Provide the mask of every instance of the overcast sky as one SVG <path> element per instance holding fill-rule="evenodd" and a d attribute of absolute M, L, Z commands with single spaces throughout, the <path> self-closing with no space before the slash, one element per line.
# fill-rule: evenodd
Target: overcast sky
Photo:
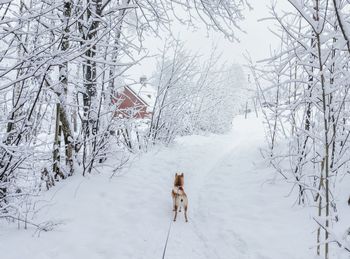
<path fill-rule="evenodd" d="M 250 0 L 253 10 L 245 12 L 245 19 L 240 25 L 247 33 L 237 33 L 241 42 L 231 42 L 227 40 L 218 32 L 208 32 L 203 28 L 201 28 L 195 32 L 189 30 L 184 26 L 174 26 L 174 31 L 176 31 L 179 36 L 180 40 L 184 41 L 187 49 L 197 52 L 205 57 L 206 53 L 209 53 L 212 48 L 213 44 L 217 43 L 218 47 L 218 51 L 223 53 L 223 57 L 230 63 L 246 64 L 243 54 L 249 52 L 254 61 L 266 58 L 269 55 L 270 49 L 278 45 L 278 40 L 268 29 L 275 29 L 272 21 L 258 21 L 259 19 L 269 17 L 269 11 L 268 7 L 271 6 L 271 0 Z M 129 71 L 130 76 L 136 79 L 143 74 L 150 76 L 155 69 L 155 61 L 151 59 L 143 62 Z M 151 54 L 159 53 L 158 49 L 162 47 L 163 43 L 158 39 L 148 39 L 144 44 Z M 279 0 L 278 5 L 285 9 L 289 8 L 289 3 L 285 0 Z"/>

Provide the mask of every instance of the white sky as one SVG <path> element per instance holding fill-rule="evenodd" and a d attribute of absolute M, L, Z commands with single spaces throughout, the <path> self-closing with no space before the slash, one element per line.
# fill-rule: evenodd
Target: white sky
<path fill-rule="evenodd" d="M 184 26 L 174 26 L 174 31 L 178 31 L 179 39 L 185 42 L 186 48 L 200 54 L 204 57 L 208 57 L 213 45 L 217 43 L 218 47 L 218 51 L 223 53 L 223 58 L 229 63 L 237 63 L 243 65 L 246 63 L 244 56 L 248 51 L 253 60 L 260 60 L 268 57 L 270 51 L 270 47 L 274 48 L 278 43 L 278 39 L 267 28 L 274 29 L 273 21 L 264 21 L 258 22 L 259 19 L 269 17 L 269 11 L 268 6 L 271 6 L 271 0 L 250 0 L 250 3 L 254 9 L 245 13 L 245 20 L 240 25 L 247 33 L 243 33 L 237 32 L 240 42 L 231 42 L 227 40 L 218 32 L 207 32 L 204 27 L 195 32 L 189 30 Z M 148 59 L 129 71 L 130 76 L 136 80 L 142 75 L 151 76 L 155 68 L 155 63 L 154 59 Z M 163 42 L 159 39 L 148 39 L 144 45 L 152 54 L 159 53 L 159 49 L 163 48 Z M 291 7 L 287 0 L 278 0 L 278 6 L 285 10 Z"/>

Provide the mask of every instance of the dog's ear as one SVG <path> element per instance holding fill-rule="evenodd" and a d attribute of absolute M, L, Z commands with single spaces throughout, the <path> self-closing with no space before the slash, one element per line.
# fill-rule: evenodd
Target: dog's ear
<path fill-rule="evenodd" d="M 175 174 L 175 178 L 177 175 L 177 171 Z"/>
<path fill-rule="evenodd" d="M 184 173 L 181 173 L 181 176 L 184 176 Z"/>

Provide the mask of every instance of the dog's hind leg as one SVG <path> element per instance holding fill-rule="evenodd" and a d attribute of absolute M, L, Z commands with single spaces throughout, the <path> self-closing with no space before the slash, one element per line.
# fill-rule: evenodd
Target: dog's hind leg
<path fill-rule="evenodd" d="M 175 211 L 175 194 L 173 190 L 172 189 L 172 193 L 173 207 L 173 211 Z"/>
<path fill-rule="evenodd" d="M 174 220 L 172 221 L 176 221 L 177 215 L 177 206 L 175 205 L 174 207 L 175 211 Z"/>
<path fill-rule="evenodd" d="M 188 222 L 187 213 L 187 204 L 184 208 L 184 213 L 186 222 Z"/>

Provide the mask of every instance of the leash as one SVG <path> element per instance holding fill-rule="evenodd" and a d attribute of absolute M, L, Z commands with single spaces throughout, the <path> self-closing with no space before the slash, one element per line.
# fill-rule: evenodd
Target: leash
<path fill-rule="evenodd" d="M 170 222 L 168 231 L 166 241 L 164 247 L 162 258 L 163 259 L 165 258 L 166 251 L 169 238 L 171 230 L 172 223 L 172 219 Z"/>

